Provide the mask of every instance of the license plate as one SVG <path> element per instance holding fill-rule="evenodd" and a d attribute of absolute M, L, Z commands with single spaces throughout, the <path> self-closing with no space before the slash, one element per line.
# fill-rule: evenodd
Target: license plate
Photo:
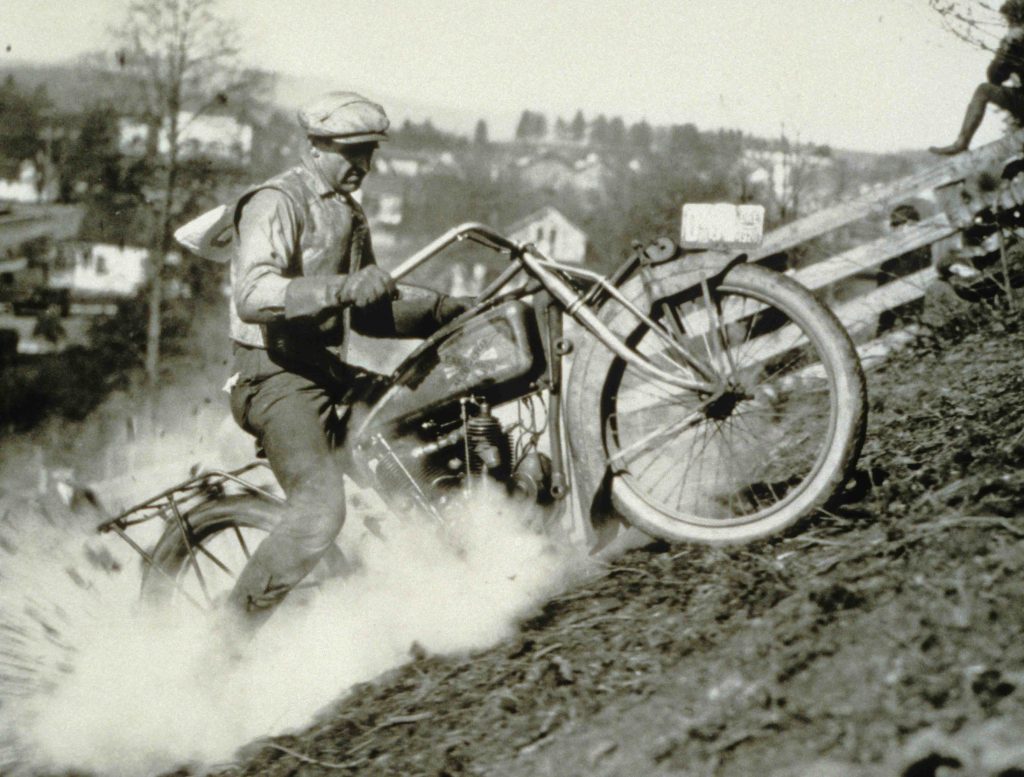
<path fill-rule="evenodd" d="M 688 203 L 682 207 L 682 243 L 684 247 L 693 248 L 738 247 L 754 247 L 760 244 L 763 236 L 764 220 L 764 207 L 760 205 L 737 205 L 726 203 Z"/>

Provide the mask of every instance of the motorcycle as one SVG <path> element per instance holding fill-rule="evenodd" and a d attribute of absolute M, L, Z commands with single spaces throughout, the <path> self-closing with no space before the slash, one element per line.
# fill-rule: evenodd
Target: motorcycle
<path fill-rule="evenodd" d="M 483 481 L 547 514 L 558 514 L 573 504 L 586 523 L 588 543 L 597 550 L 629 524 L 668 542 L 740 543 L 763 537 L 795 525 L 831 499 L 850 478 L 865 436 L 866 392 L 863 370 L 849 336 L 832 312 L 788 275 L 746 261 L 746 255 L 718 247 L 684 248 L 668 237 L 640 245 L 608 276 L 546 257 L 533 244 L 516 242 L 481 224 L 468 222 L 449 231 L 403 262 L 392 274 L 400 280 L 457 242 L 469 241 L 507 256 L 510 264 L 478 295 L 472 308 L 419 345 L 390 375 L 376 375 L 358 389 L 348 422 L 349 478 L 375 492 L 398 515 L 416 514 L 444 526 L 448 510 Z M 183 592 L 191 601 L 211 600 L 211 577 L 234 575 L 260 533 L 271 530 L 282 497 L 252 480 L 256 462 L 236 471 L 204 471 L 100 524 L 99 530 L 122 536 L 144 559 L 143 595 L 157 602 Z M 133 526 L 156 519 L 166 524 L 158 542 L 148 550 L 129 535 Z M 337 571 L 345 564 L 333 551 L 324 562 Z"/>

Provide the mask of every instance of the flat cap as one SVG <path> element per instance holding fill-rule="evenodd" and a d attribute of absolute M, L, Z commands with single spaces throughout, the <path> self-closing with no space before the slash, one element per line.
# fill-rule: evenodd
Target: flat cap
<path fill-rule="evenodd" d="M 325 139 L 344 144 L 386 140 L 389 121 L 383 107 L 354 92 L 334 92 L 324 95 L 298 111 L 298 120 L 308 136 Z"/>

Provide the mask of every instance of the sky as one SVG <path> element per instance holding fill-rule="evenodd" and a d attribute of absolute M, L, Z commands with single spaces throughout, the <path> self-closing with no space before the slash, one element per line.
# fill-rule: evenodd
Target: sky
<path fill-rule="evenodd" d="M 692 122 L 702 129 L 731 128 L 755 134 L 871 151 L 921 148 L 953 141 L 973 89 L 982 80 L 991 53 L 961 41 L 943 28 L 926 0 L 478 0 L 222 0 L 223 13 L 236 21 L 248 62 L 302 78 L 294 100 L 331 88 L 355 89 L 418 121 L 430 115 L 439 126 L 470 133 L 477 118 L 487 118 L 492 138 L 509 137 L 523 108 L 570 119 L 579 109 L 589 118 L 601 113 L 659 125 Z M 122 16 L 127 0 L 0 0 L 0 58 L 54 62 L 106 46 L 105 30 Z M 993 109 L 977 136 L 976 145 L 1003 134 L 1003 118 Z M 994 45 L 1001 30 L 994 26 L 987 35 Z"/>

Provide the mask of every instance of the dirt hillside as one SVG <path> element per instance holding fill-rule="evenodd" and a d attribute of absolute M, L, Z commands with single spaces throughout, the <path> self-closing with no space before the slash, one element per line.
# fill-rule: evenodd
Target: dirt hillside
<path fill-rule="evenodd" d="M 1007 777 L 1024 774 L 1024 595 L 1020 577 L 1024 562 L 1024 314 L 996 313 L 953 322 L 869 374 L 871 413 L 860 494 L 794 535 L 735 549 L 652 546 L 621 558 L 604 577 L 551 602 L 524 626 L 518 639 L 477 655 L 449 657 L 414 656 L 410 664 L 353 692 L 302 734 L 253 743 L 223 775 L 668 775 L 867 775 Z"/>

